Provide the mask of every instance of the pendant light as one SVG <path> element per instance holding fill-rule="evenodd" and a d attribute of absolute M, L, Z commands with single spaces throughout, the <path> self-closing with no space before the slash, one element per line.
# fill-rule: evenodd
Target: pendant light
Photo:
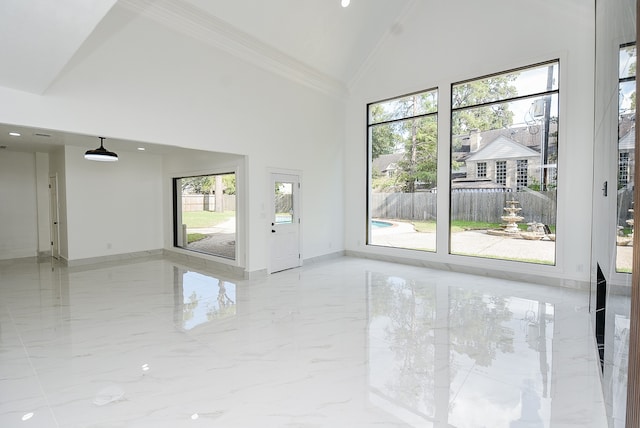
<path fill-rule="evenodd" d="M 86 151 L 85 156 L 84 154 L 85 159 L 96 161 L 113 162 L 118 160 L 118 156 L 116 153 L 106 150 L 103 145 L 104 137 L 99 137 L 100 141 L 100 147 L 96 149 Z"/>

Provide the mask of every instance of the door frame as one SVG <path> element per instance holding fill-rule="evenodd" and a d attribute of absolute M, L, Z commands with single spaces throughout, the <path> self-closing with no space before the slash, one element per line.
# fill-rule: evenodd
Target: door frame
<path fill-rule="evenodd" d="M 48 180 L 49 196 L 49 211 L 50 233 L 50 248 L 52 257 L 58 259 L 60 258 L 60 244 L 59 217 L 58 180 L 57 175 L 51 175 Z"/>
<path fill-rule="evenodd" d="M 266 246 L 265 248 L 268 274 L 274 273 L 272 266 L 271 249 L 272 237 L 272 217 L 275 210 L 274 201 L 274 190 L 272 186 L 275 175 L 288 175 L 297 177 L 298 186 L 297 193 L 297 202 L 294 201 L 295 207 L 297 207 L 297 217 L 299 221 L 298 226 L 298 247 L 300 255 L 298 265 L 291 268 L 303 266 L 303 258 L 302 246 L 303 242 L 302 229 L 302 220 L 303 216 L 302 207 L 303 196 L 302 195 L 302 170 L 295 170 L 276 168 L 267 168 L 267 183 L 266 194 L 268 198 L 268 210 L 265 216 L 265 233 L 267 233 Z"/>

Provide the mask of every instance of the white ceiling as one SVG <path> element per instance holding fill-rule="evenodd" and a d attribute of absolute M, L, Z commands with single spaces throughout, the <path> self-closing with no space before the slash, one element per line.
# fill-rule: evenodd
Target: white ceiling
<path fill-rule="evenodd" d="M 342 8 L 339 0 L 58 0 L 1 0 L 0 5 L 0 56 L 4 65 L 0 69 L 0 86 L 45 95 L 49 86 L 65 72 L 65 67 L 113 8 L 122 7 L 218 47 L 272 71 L 280 72 L 290 78 L 343 96 L 366 67 L 368 59 L 386 37 L 402 31 L 402 20 L 417 0 L 352 0 L 350 7 Z M 87 146 L 98 145 L 72 135 L 52 131 L 21 128 L 21 138 L 7 136 L 12 127 L 0 126 L 0 146 L 6 146 L 8 150 L 48 150 L 52 146 L 72 144 Z M 45 138 L 36 134 L 52 135 Z"/>
<path fill-rule="evenodd" d="M 3 65 L 0 69 L 0 86 L 41 94 L 45 91 L 61 70 L 116 2 L 116 0 L 1 0 L 0 5 L 0 55 Z"/>
<path fill-rule="evenodd" d="M 38 152 L 51 153 L 63 146 L 73 146 L 85 149 L 94 149 L 100 146 L 99 137 L 53 130 L 4 124 L 0 124 L 0 153 L 4 150 L 19 152 Z M 118 153 L 138 151 L 139 146 L 147 153 L 160 155 L 173 154 L 183 151 L 194 151 L 177 147 L 111 138 L 106 138 L 103 145 L 109 150 Z M 13 136 L 9 134 L 18 132 L 19 136 Z"/>
<path fill-rule="evenodd" d="M 188 3 L 297 60 L 347 85 L 356 75 L 361 67 L 380 41 L 388 34 L 400 28 L 399 21 L 412 1 L 408 0 L 353 0 L 348 8 L 342 8 L 339 0 L 251 0 L 231 1 L 183 0 Z"/>

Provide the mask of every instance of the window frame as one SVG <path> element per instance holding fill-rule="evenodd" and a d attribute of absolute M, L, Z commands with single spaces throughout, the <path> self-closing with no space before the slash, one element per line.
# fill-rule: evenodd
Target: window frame
<path fill-rule="evenodd" d="M 521 191 L 528 186 L 528 159 L 516 159 L 516 190 Z"/>
<path fill-rule="evenodd" d="M 560 87 L 562 65 L 560 57 L 451 83 L 450 90 L 449 150 L 451 154 L 449 204 L 449 254 L 456 256 L 469 256 L 487 259 L 493 258 L 506 262 L 529 262 L 535 264 L 557 266 L 557 243 L 555 229 L 558 219 L 558 152 L 560 132 L 561 98 Z M 475 215 L 460 214 L 455 216 L 459 207 L 481 205 L 481 201 L 455 201 L 453 195 L 459 189 L 454 189 L 454 162 L 461 162 L 467 167 L 460 179 L 474 177 L 468 162 L 476 162 L 472 155 L 459 155 L 473 150 L 473 141 L 465 150 L 460 150 L 459 141 L 464 140 L 477 133 L 483 134 L 505 128 L 511 130 L 524 129 L 533 135 L 532 126 L 541 131 L 539 145 L 526 144 L 540 158 L 540 162 L 528 162 L 528 168 L 540 169 L 540 192 L 549 192 L 554 196 L 540 195 L 551 204 L 551 210 L 538 210 L 533 216 L 536 223 L 546 224 L 544 238 L 553 242 L 553 255 L 551 259 L 531 260 L 518 257 L 512 258 L 497 254 L 471 254 L 466 252 L 462 243 L 453 244 L 452 231 L 454 219 L 494 223 L 496 218 L 505 227 L 504 215 L 497 214 L 498 207 L 492 207 L 481 220 Z M 518 182 L 519 177 L 515 156 L 503 156 L 491 162 L 494 169 L 491 173 L 496 183 L 505 187 L 504 192 L 512 192 L 524 189 Z M 487 85 L 487 91 L 475 92 L 475 85 Z M 476 188 L 468 186 L 469 192 L 482 193 Z M 476 140 L 476 152 L 483 149 Z M 509 140 L 515 140 L 509 135 L 502 135 Z M 529 110 L 522 109 L 530 102 Z M 528 187 L 530 181 L 527 175 L 526 182 Z M 499 137 L 494 138 L 489 143 L 497 141 Z M 523 121 L 514 122 L 515 117 Z M 518 155 L 528 157 L 527 153 Z M 453 157 L 457 151 L 458 157 Z M 494 153 L 500 152 L 495 148 Z"/>
<path fill-rule="evenodd" d="M 478 162 L 476 165 L 476 177 L 479 178 L 487 178 L 487 163 L 486 161 L 484 162 Z"/>
<path fill-rule="evenodd" d="M 439 140 L 438 136 L 439 132 L 438 124 L 439 104 L 439 89 L 437 86 L 426 89 L 367 103 L 365 107 L 366 109 L 366 149 L 367 159 L 366 172 L 367 176 L 366 183 L 366 225 L 365 229 L 366 233 L 365 242 L 366 246 L 387 248 L 403 250 L 417 250 L 412 248 L 388 246 L 372 243 L 372 223 L 373 219 L 371 205 L 372 201 L 373 159 L 372 154 L 372 132 L 375 127 L 386 125 L 427 118 L 435 118 L 436 134 L 435 142 L 436 154 L 436 177 L 437 175 L 437 154 L 439 149 L 438 144 Z M 371 108 L 372 106 L 398 100 L 399 101 L 416 95 L 434 93 L 435 95 L 435 109 L 417 114 L 412 116 L 400 117 L 395 117 L 389 120 L 385 120 L 372 122 L 371 117 Z M 393 177 L 397 176 L 398 172 L 396 167 L 387 177 Z M 432 250 L 424 250 L 427 252 L 437 252 L 437 246 Z M 436 207 L 436 223 L 437 221 L 437 205 Z"/>
<path fill-rule="evenodd" d="M 495 170 L 496 184 L 500 184 L 506 186 L 507 186 L 507 161 L 505 160 L 501 160 L 499 161 L 495 161 Z"/>
<path fill-rule="evenodd" d="M 239 257 L 238 244 L 238 186 L 238 172 L 235 170 L 225 170 L 220 172 L 189 174 L 183 174 L 172 177 L 172 210 L 173 248 L 220 258 L 228 261 L 237 262 Z M 182 247 L 180 244 L 181 233 L 178 228 L 184 226 L 182 221 L 179 226 L 178 220 L 182 218 L 183 207 L 182 202 L 182 189 L 178 192 L 178 186 L 184 179 L 204 177 L 226 176 L 233 175 L 235 186 L 235 200 L 233 208 L 235 223 L 233 251 L 233 256 L 188 248 L 188 242 L 184 242 Z M 182 236 L 182 240 L 187 240 L 187 236 Z M 178 213 L 179 208 L 181 212 L 179 216 Z"/>

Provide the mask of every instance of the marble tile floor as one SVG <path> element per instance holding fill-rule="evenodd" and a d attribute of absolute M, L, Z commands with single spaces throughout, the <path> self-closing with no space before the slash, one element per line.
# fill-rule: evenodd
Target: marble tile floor
<path fill-rule="evenodd" d="M 47 261 L 20 260 L 0 263 L 0 427 L 76 428 L 169 427 L 283 428 L 344 427 L 417 427 L 478 428 L 607 427 L 596 348 L 590 324 L 588 293 L 362 259 L 344 257 L 270 275 L 259 280 L 237 280 L 160 258 L 69 268 Z"/>

